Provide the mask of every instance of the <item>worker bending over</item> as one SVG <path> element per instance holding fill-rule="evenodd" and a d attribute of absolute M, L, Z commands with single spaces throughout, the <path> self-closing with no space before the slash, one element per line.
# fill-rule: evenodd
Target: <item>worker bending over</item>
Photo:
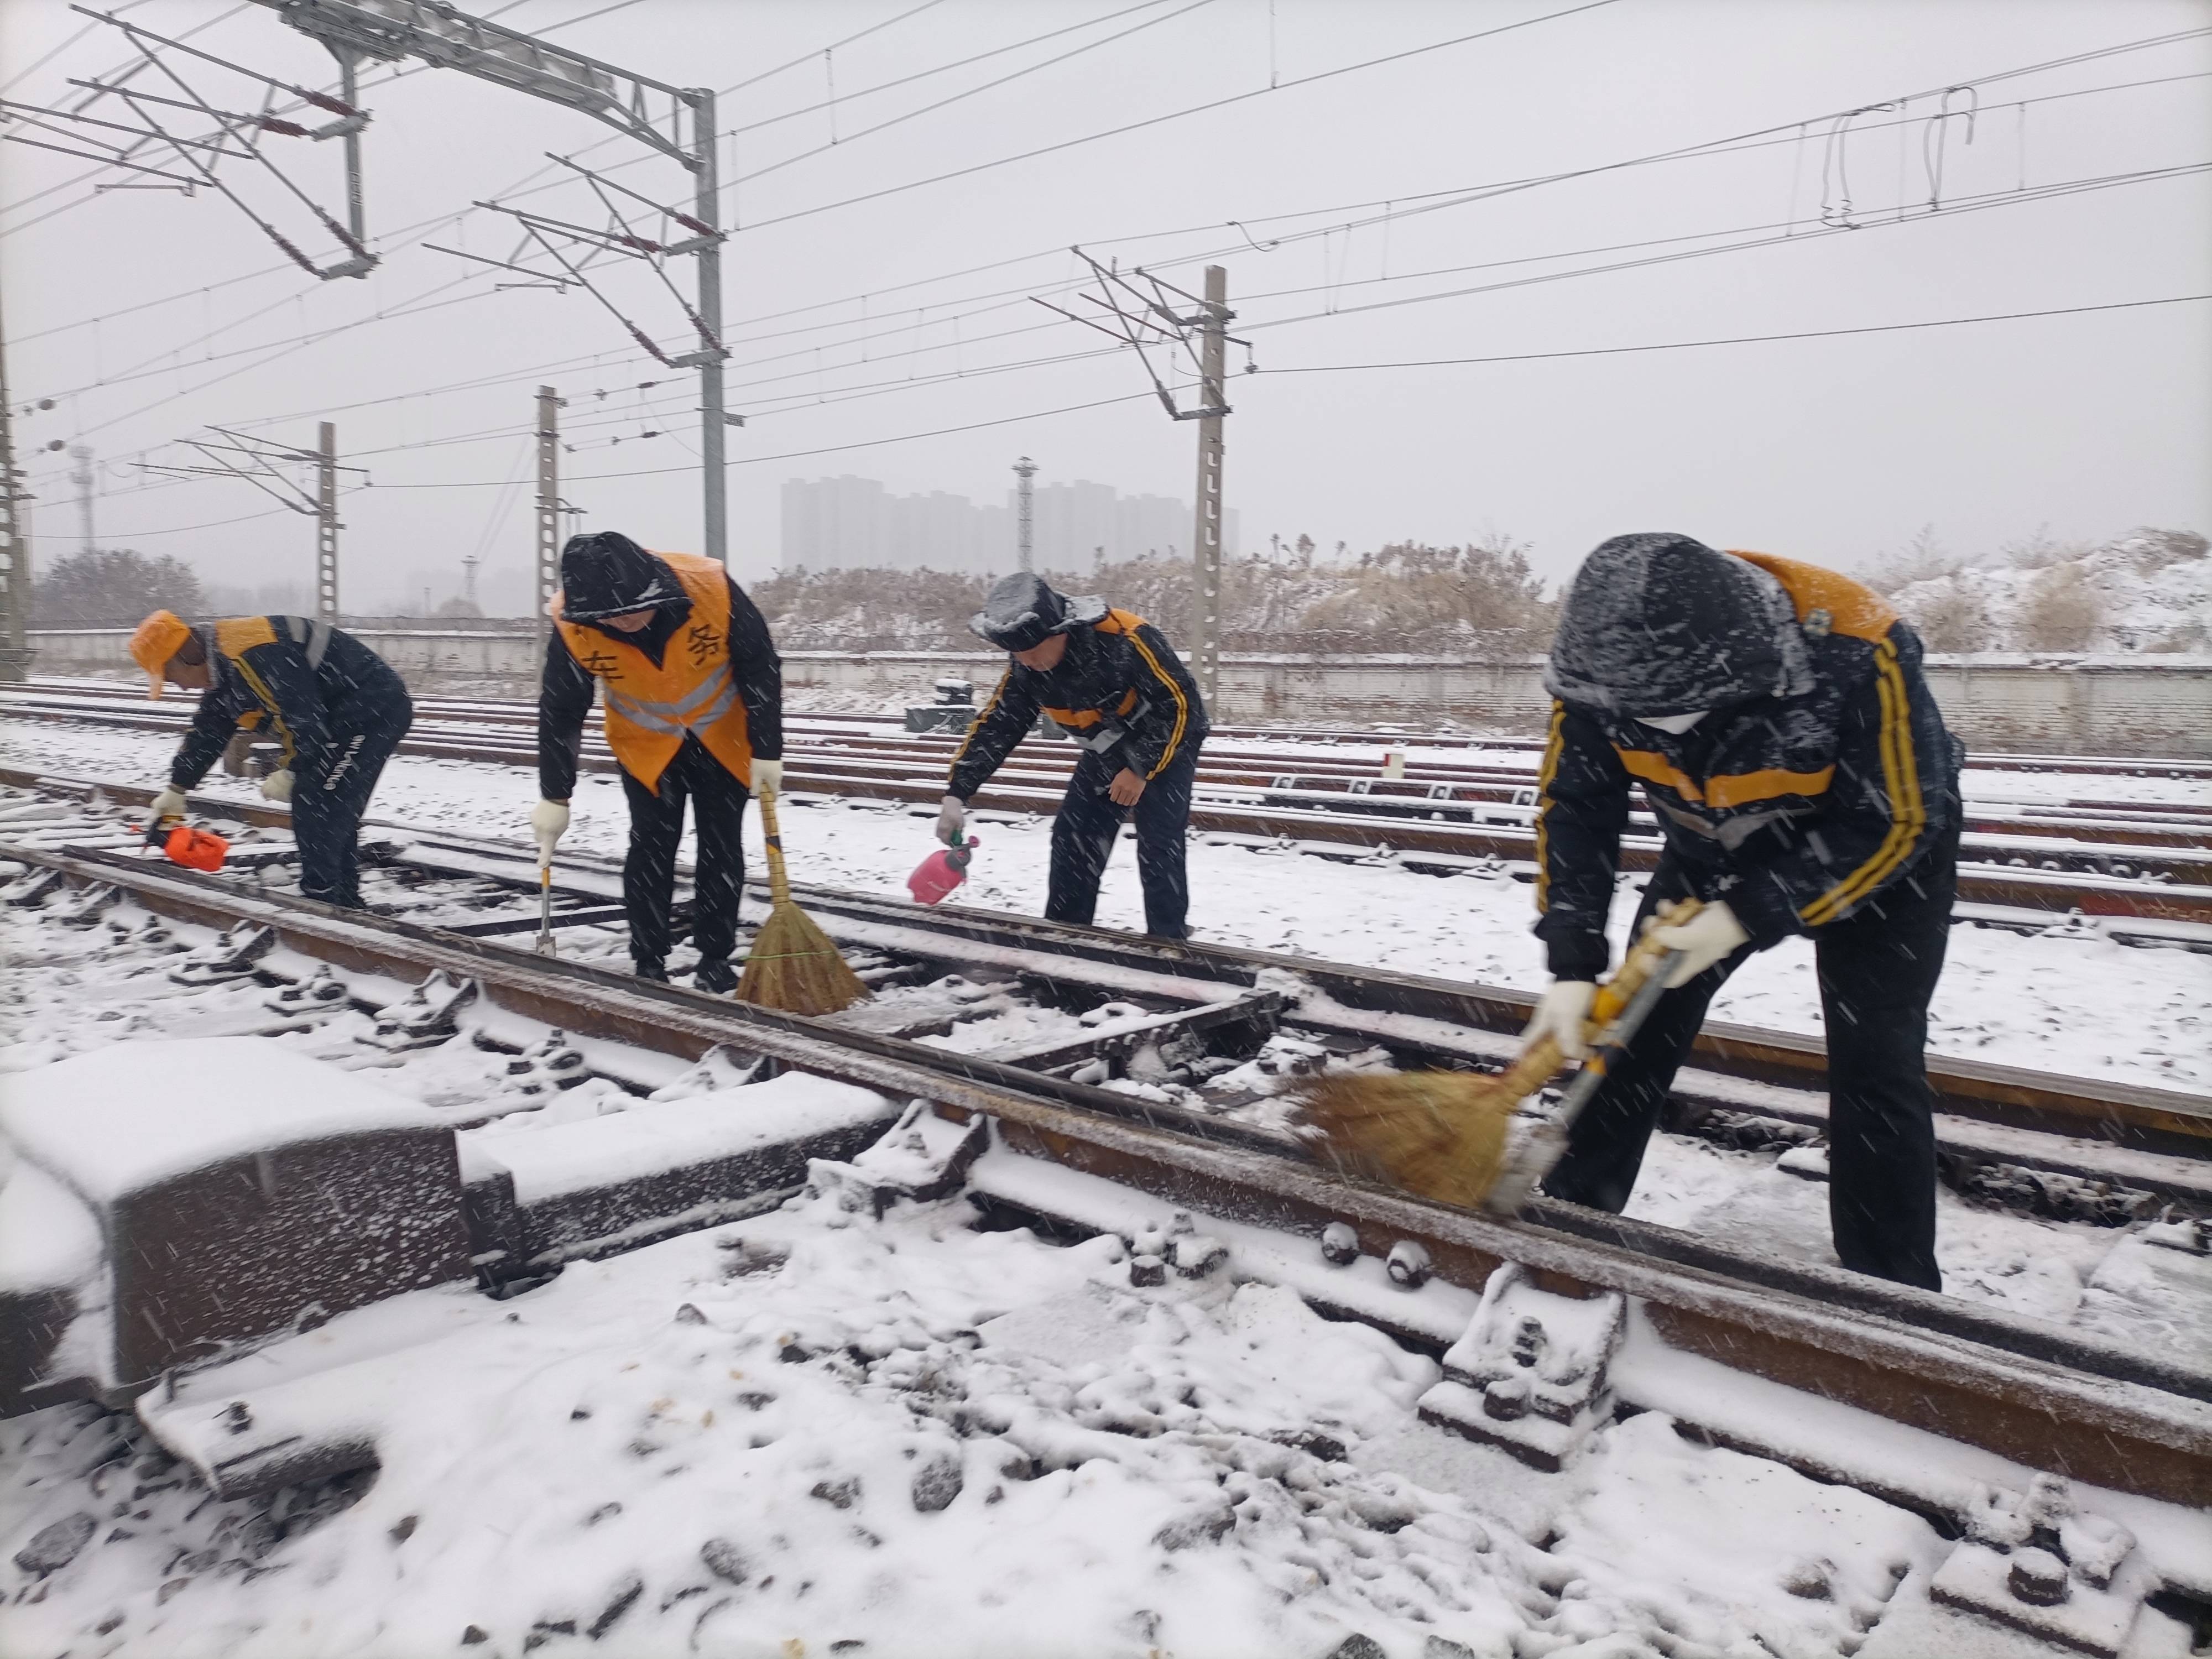
<path fill-rule="evenodd" d="M 290 803 L 306 897 L 359 908 L 358 828 L 385 763 L 412 723 L 412 702 L 399 675 L 366 644 L 326 623 L 279 614 L 231 618 L 193 627 L 164 609 L 146 617 L 131 637 L 130 653 L 149 677 L 149 696 L 159 698 L 165 681 L 202 693 L 191 729 L 173 761 L 168 783 L 151 804 L 155 822 L 184 815 L 186 791 L 198 785 L 239 730 L 275 730 L 283 744 L 282 767 L 261 782 L 265 797 Z"/>
<path fill-rule="evenodd" d="M 1005 675 L 955 758 L 938 823 L 939 838 L 952 843 L 963 831 L 965 805 L 1035 724 L 1041 711 L 1082 747 L 1053 829 L 1047 919 L 1088 925 L 1093 918 L 1103 875 L 1125 815 L 1133 815 L 1147 934 L 1169 939 L 1185 938 L 1188 896 L 1185 856 L 1193 783 L 1200 748 L 1209 729 L 1206 711 L 1194 681 L 1157 628 L 1096 598 L 1066 599 L 1033 573 L 1006 575 L 993 586 L 970 629 L 1012 655 Z"/>
<path fill-rule="evenodd" d="M 1921 641 L 1884 599 L 1860 584 L 1817 567 L 1761 554 L 1719 552 L 1680 534 L 1636 534 L 1607 540 L 1584 562 L 1566 597 L 1545 680 L 1556 700 L 1541 766 L 1537 824 L 1539 924 L 1554 977 L 1529 1027 L 1580 1058 L 1582 1026 L 1608 957 L 1606 927 L 1632 787 L 1639 783 L 1664 832 L 1664 848 L 1637 913 L 1639 929 L 1661 903 L 1694 895 L 1705 908 L 1656 938 L 1684 954 L 1663 996 L 1574 1127 L 1565 1156 L 1544 1182 L 1552 1196 L 1615 1212 L 1628 1203 L 1648 1139 L 1714 994 L 1742 961 L 1796 933 L 1813 939 L 1828 1050 L 1830 1206 L 1834 1246 L 1844 1267 L 1930 1290 L 1941 1289 L 1935 1250 L 1936 1159 L 1924 1053 L 1928 1006 L 1943 963 L 1954 893 L 1960 754 L 1921 674 Z"/>
<path fill-rule="evenodd" d="M 726 994 L 737 983 L 732 963 L 744 871 L 741 820 L 750 788 L 776 789 L 781 779 L 781 665 L 762 614 L 717 562 L 691 555 L 651 553 L 617 532 L 574 536 L 564 546 L 542 681 L 539 725 L 540 800 L 532 817 L 544 863 L 568 827 L 583 730 L 596 685 L 605 690 L 606 738 L 618 763 L 631 820 L 623 888 L 633 961 L 640 978 L 665 981 L 677 854 L 688 798 L 697 842 L 691 936 L 700 956 L 693 981 L 699 989 Z"/>

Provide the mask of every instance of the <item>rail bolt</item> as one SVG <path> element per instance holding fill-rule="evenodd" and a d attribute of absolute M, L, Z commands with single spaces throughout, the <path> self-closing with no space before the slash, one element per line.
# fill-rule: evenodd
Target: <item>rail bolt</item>
<path fill-rule="evenodd" d="M 1548 1346 L 1548 1339 L 1540 1321 L 1533 1316 L 1523 1316 L 1516 1328 L 1512 1346 L 1512 1356 L 1516 1363 L 1524 1367 L 1534 1367 Z"/>
<path fill-rule="evenodd" d="M 1529 1410 L 1529 1389 L 1525 1378 L 1508 1376 L 1493 1379 L 1485 1386 L 1482 1408 L 1488 1418 L 1502 1421 L 1511 1421 L 1525 1416 Z"/>
<path fill-rule="evenodd" d="M 1386 1261 L 1387 1271 L 1393 1282 L 1406 1289 L 1418 1289 L 1427 1281 L 1433 1271 L 1430 1255 L 1422 1245 L 1413 1241 L 1400 1241 L 1392 1247 Z"/>
<path fill-rule="evenodd" d="M 1340 1222 L 1331 1222 L 1322 1231 L 1320 1237 L 1321 1251 L 1325 1260 L 1334 1266 L 1347 1266 L 1358 1259 L 1361 1252 L 1357 1233 L 1349 1224 Z"/>
<path fill-rule="evenodd" d="M 2012 1556 L 2008 1577 L 2009 1588 L 2016 1599 L 2033 1606 L 2045 1607 L 2058 1605 L 2067 1599 L 2069 1589 L 2067 1565 L 2050 1551 L 2031 1548 L 2015 1552 Z"/>

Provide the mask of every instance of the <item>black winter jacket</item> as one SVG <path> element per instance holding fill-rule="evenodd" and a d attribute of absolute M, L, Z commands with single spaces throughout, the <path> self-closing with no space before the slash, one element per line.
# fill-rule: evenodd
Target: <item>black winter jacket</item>
<path fill-rule="evenodd" d="M 982 713 L 972 726 L 951 769 L 947 791 L 965 801 L 981 787 L 1043 713 L 1085 745 L 1109 754 L 1149 781 L 1180 755 L 1198 746 L 1211 728 L 1195 683 L 1158 629 L 1129 612 L 1111 609 L 1099 621 L 1067 629 L 1067 647 L 1059 665 L 1043 672 L 1012 660 Z"/>
<path fill-rule="evenodd" d="M 343 747 L 339 740 L 396 720 L 403 730 L 411 720 L 412 702 L 398 674 L 370 648 L 339 629 L 321 629 L 302 618 L 270 615 L 221 620 L 196 629 L 211 668 L 211 683 L 200 696 L 191 729 L 173 762 L 170 781 L 178 789 L 191 789 L 202 780 L 240 728 L 272 727 L 283 744 L 283 764 L 295 772 L 301 795 L 319 787 L 325 771 Z M 325 637 L 319 665 L 310 660 L 319 638 Z"/>
<path fill-rule="evenodd" d="M 1668 852 L 1700 898 L 1728 902 L 1759 949 L 1848 916 L 1905 875 L 1957 818 L 1960 747 L 1948 732 L 1921 673 L 1921 642 L 1886 601 L 1857 583 L 1819 568 L 1762 555 L 1737 554 L 1775 576 L 1790 598 L 1809 679 L 1794 694 L 1764 696 L 1715 711 L 1687 732 L 1675 737 L 1619 713 L 1566 701 L 1556 702 L 1540 769 L 1537 829 L 1539 933 L 1555 977 L 1595 979 L 1609 961 L 1605 932 L 1632 786 L 1639 782 L 1665 833 Z"/>

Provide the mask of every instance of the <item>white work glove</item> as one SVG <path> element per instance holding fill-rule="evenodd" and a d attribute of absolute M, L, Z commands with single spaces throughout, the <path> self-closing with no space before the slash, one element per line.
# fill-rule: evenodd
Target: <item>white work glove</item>
<path fill-rule="evenodd" d="M 264 797 L 277 802 L 289 803 L 292 799 L 295 782 L 294 772 L 288 768 L 271 774 L 262 780 L 259 789 Z"/>
<path fill-rule="evenodd" d="M 540 799 L 531 813 L 531 825 L 539 850 L 541 866 L 550 866 L 556 846 L 569 825 L 570 811 L 568 803 Z"/>
<path fill-rule="evenodd" d="M 769 759 L 755 757 L 750 763 L 751 789 L 754 794 L 781 795 L 784 766 L 781 759 Z"/>
<path fill-rule="evenodd" d="M 1663 949 L 1683 952 L 1683 959 L 1670 973 L 1665 983 L 1668 988 L 1678 988 L 1732 953 L 1748 940 L 1749 936 L 1724 901 L 1707 904 L 1684 925 L 1654 928 L 1650 938 Z"/>
<path fill-rule="evenodd" d="M 170 819 L 184 817 L 186 811 L 186 799 L 184 793 L 172 786 L 166 786 L 154 799 L 149 809 L 154 823 L 158 824 Z"/>
<path fill-rule="evenodd" d="M 961 839 L 964 828 L 965 810 L 964 802 L 956 795 L 948 793 L 943 797 L 936 827 L 936 837 L 949 846 L 955 845 Z"/>
<path fill-rule="evenodd" d="M 1523 1034 L 1524 1044 L 1532 1044 L 1547 1035 L 1554 1038 L 1565 1058 L 1580 1060 L 1587 1057 L 1589 1051 L 1583 1034 L 1598 988 L 1591 981 L 1557 980 L 1545 991 Z"/>

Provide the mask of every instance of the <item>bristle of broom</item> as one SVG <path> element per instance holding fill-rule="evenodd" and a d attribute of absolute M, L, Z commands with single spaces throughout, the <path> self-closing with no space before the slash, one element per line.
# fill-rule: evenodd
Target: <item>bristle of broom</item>
<path fill-rule="evenodd" d="M 1306 1121 L 1325 1135 L 1328 1155 L 1355 1173 L 1382 1180 L 1417 1196 L 1463 1207 L 1478 1207 L 1493 1188 L 1504 1162 L 1509 1121 L 1518 1102 L 1494 1077 L 1473 1073 L 1437 1071 L 1405 1073 L 1340 1073 L 1312 1079 L 1292 1095 Z"/>
<path fill-rule="evenodd" d="M 866 986 L 842 957 L 832 939 L 794 903 L 787 901 L 772 904 L 769 916 L 756 934 L 735 994 L 739 1000 L 783 1012 L 817 1017 L 836 1012 L 867 996 Z"/>

